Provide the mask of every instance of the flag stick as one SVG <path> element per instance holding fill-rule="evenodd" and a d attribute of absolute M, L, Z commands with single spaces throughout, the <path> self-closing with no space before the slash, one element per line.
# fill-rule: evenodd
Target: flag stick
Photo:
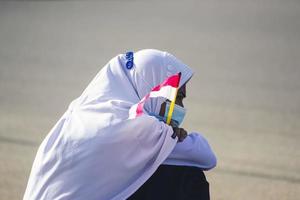
<path fill-rule="evenodd" d="M 175 104 L 177 96 L 179 85 L 179 84 L 181 77 L 181 72 L 179 72 L 179 76 L 177 86 L 175 93 L 175 97 L 174 98 L 171 102 L 169 110 L 167 117 L 167 122 L 166 122 L 169 126 L 171 121 L 171 120 L 174 109 Z"/>

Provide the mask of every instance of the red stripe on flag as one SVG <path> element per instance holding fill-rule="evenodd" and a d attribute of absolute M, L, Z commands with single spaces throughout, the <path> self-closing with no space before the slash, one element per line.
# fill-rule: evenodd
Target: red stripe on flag
<path fill-rule="evenodd" d="M 150 94 L 151 93 L 148 94 L 144 97 L 142 101 L 140 101 L 137 107 L 136 112 L 136 116 L 138 116 L 142 115 L 143 111 L 143 108 L 146 100 L 149 98 Z"/>
<path fill-rule="evenodd" d="M 161 87 L 167 86 L 167 85 L 177 88 L 179 86 L 179 82 L 181 74 L 182 73 L 178 73 L 178 74 L 172 76 L 165 80 L 162 84 L 158 85 L 151 90 L 152 91 L 159 91 Z"/>

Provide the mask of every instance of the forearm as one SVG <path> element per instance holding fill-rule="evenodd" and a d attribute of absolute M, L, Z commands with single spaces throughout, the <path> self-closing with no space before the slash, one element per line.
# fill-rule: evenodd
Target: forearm
<path fill-rule="evenodd" d="M 209 144 L 205 138 L 200 134 L 196 133 L 191 133 L 181 142 L 176 144 L 175 148 L 165 161 L 164 164 L 177 165 L 196 166 L 204 170 L 208 170 L 215 167 L 217 162 L 216 157 Z"/>

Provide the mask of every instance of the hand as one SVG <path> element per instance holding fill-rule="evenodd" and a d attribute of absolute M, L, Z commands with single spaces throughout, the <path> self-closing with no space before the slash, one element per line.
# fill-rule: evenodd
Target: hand
<path fill-rule="evenodd" d="M 182 128 L 177 127 L 173 127 L 173 130 L 174 132 L 172 136 L 174 139 L 177 135 L 178 139 L 178 142 L 182 142 L 187 136 L 187 131 Z"/>

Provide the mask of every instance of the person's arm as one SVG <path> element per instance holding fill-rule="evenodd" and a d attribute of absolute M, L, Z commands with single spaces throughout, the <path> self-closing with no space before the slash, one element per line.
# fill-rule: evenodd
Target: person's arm
<path fill-rule="evenodd" d="M 177 143 L 173 151 L 172 152 L 164 162 L 163 164 L 175 165 L 186 166 L 195 166 L 200 168 L 204 170 L 208 170 L 214 168 L 216 165 L 217 161 L 216 157 L 207 141 L 201 134 L 197 133 L 191 133 L 187 135 L 187 137 L 181 142 Z"/>

